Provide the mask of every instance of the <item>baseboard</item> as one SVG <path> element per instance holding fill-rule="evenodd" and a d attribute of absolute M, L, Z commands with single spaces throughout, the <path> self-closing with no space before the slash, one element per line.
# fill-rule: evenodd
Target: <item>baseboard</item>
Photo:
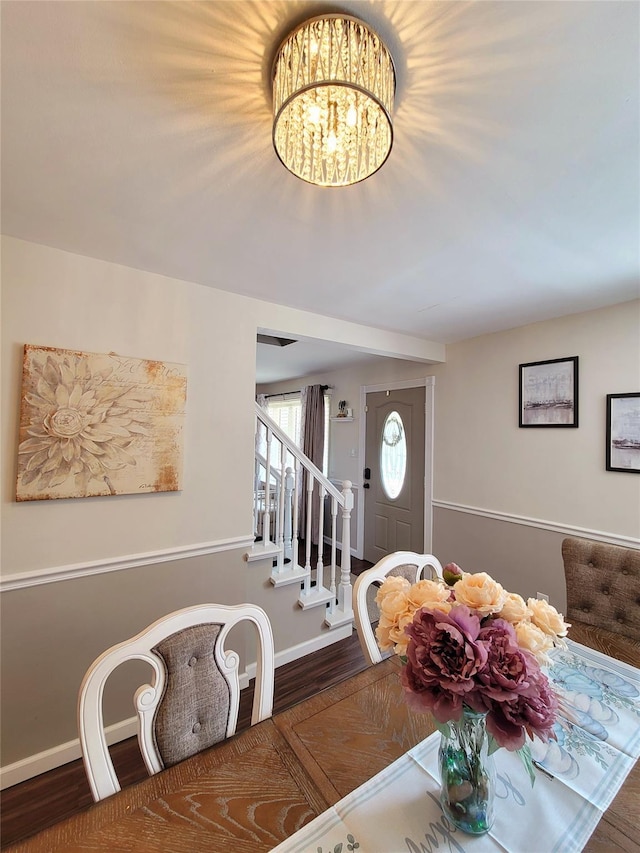
<path fill-rule="evenodd" d="M 341 628 L 326 632 L 312 639 L 288 648 L 276 653 L 275 658 L 275 665 L 276 669 L 284 665 L 335 643 L 351 636 L 353 628 L 352 623 Z M 247 665 L 246 672 L 249 678 L 255 678 L 256 672 L 256 663 Z"/>
<path fill-rule="evenodd" d="M 81 758 L 80 742 L 77 738 L 15 762 L 0 769 L 0 791 L 75 760 Z M 276 668 L 346 638 L 352 635 L 352 624 L 324 633 L 318 637 L 283 650 L 275 655 L 275 664 Z M 105 729 L 108 745 L 114 744 L 136 735 L 137 731 L 137 717 L 132 717 L 110 726 Z M 240 689 L 244 689 L 256 674 L 256 662 L 249 664 L 239 678 Z"/>
<path fill-rule="evenodd" d="M 4 789 L 63 765 L 81 758 L 80 740 L 78 738 L 51 748 L 26 758 L 0 769 L 0 789 Z M 137 729 L 137 717 L 133 717 L 105 728 L 107 743 L 111 745 L 136 735 Z"/>

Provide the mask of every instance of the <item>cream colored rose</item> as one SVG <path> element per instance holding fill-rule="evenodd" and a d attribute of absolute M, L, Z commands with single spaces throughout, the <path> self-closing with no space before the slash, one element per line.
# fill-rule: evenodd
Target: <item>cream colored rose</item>
<path fill-rule="evenodd" d="M 527 604 L 531 621 L 547 635 L 562 637 L 566 637 L 569 624 L 565 622 L 561 614 L 551 605 L 545 600 L 541 599 L 529 598 Z"/>
<path fill-rule="evenodd" d="M 443 584 L 429 580 L 421 580 L 411 586 L 408 595 L 409 602 L 416 610 L 423 607 L 443 609 L 440 605 L 447 603 L 451 592 L 450 588 Z M 451 608 L 448 606 L 447 611 Z"/>
<path fill-rule="evenodd" d="M 394 647 L 394 643 L 390 636 L 390 629 L 392 626 L 387 623 L 383 624 L 380 620 L 375 630 L 376 639 L 379 647 L 383 652 L 392 650 Z"/>
<path fill-rule="evenodd" d="M 409 608 L 408 591 L 400 590 L 384 597 L 379 605 L 381 617 L 383 616 L 391 622 L 397 621 Z"/>
<path fill-rule="evenodd" d="M 397 655 L 405 655 L 410 638 L 405 632 L 405 627 L 413 622 L 413 613 L 409 613 L 407 612 L 400 618 L 396 628 L 390 631 L 390 636 L 395 642 L 395 646 L 394 650 Z"/>
<path fill-rule="evenodd" d="M 404 591 L 404 592 L 408 592 L 411 586 L 409 580 L 401 576 L 388 576 L 383 582 L 376 594 L 375 601 L 380 606 L 385 597 Z"/>
<path fill-rule="evenodd" d="M 382 651 L 394 650 L 395 654 L 402 655 L 406 654 L 409 637 L 405 634 L 404 629 L 407 625 L 411 623 L 413 618 L 413 612 L 406 611 L 398 615 L 391 621 L 382 615 L 375 632 L 377 641 L 379 646 Z"/>
<path fill-rule="evenodd" d="M 506 599 L 507 594 L 503 587 L 486 573 L 482 572 L 473 574 L 466 574 L 456 583 L 454 588 L 455 598 L 458 603 L 466 605 L 484 615 L 496 613 L 502 609 Z"/>
<path fill-rule="evenodd" d="M 518 643 L 520 647 L 531 652 L 542 665 L 550 663 L 550 659 L 547 652 L 553 648 L 553 639 L 530 621 L 526 620 L 519 623 L 515 626 L 515 630 Z"/>
<path fill-rule="evenodd" d="M 504 604 L 501 611 L 498 612 L 499 617 L 515 625 L 516 624 L 528 618 L 529 615 L 526 602 L 519 594 L 513 593 L 508 593 Z"/>

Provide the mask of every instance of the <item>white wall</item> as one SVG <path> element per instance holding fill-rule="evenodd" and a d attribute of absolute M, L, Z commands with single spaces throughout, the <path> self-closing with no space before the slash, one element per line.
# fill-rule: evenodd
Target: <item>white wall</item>
<path fill-rule="evenodd" d="M 344 636 L 345 628 L 329 634 L 322 610 L 301 611 L 294 586 L 275 591 L 269 581 L 271 561 L 244 562 L 243 555 L 253 540 L 253 476 L 256 333 L 258 326 L 299 329 L 302 334 L 330 334 L 331 320 L 279 306 L 14 239 L 2 237 L 2 436 L 0 449 L 2 516 L 2 673 L 1 708 L 3 764 L 12 763 L 9 784 L 79 755 L 75 739 L 77 690 L 86 669 L 98 653 L 174 609 L 205 601 L 228 603 L 258 601 L 272 617 L 278 660 L 290 659 Z M 182 492 L 16 503 L 15 486 L 23 347 L 24 343 L 187 364 L 187 396 L 184 442 L 184 475 Z M 443 357 L 442 346 L 349 323 L 335 324 L 339 341 L 403 351 L 411 358 Z M 125 680 L 114 688 L 109 721 L 131 718 L 133 704 Z"/>
<path fill-rule="evenodd" d="M 256 330 L 260 325 L 328 335 L 334 323 L 336 339 L 401 351 L 411 358 L 443 357 L 444 347 L 405 336 L 345 323 L 209 288 L 5 237 L 2 241 L 2 534 L 2 571 L 5 575 L 91 561 L 252 535 L 252 495 Z M 85 499 L 15 503 L 15 484 L 22 353 L 24 343 L 95 352 L 112 352 L 134 357 L 187 364 L 184 487 L 182 492 Z"/>
<path fill-rule="evenodd" d="M 565 535 L 592 536 L 640 548 L 640 475 L 605 471 L 605 428 L 606 394 L 640 391 L 640 300 L 463 341 L 447 347 L 446 364 L 424 365 L 390 359 L 260 388 L 271 394 L 317 382 L 334 386 L 333 400 L 346 399 L 354 409 L 355 423 L 331 425 L 330 476 L 352 479 L 356 487 L 361 484 L 364 461 L 359 454 L 360 386 L 435 376 L 434 500 L 433 551 L 443 562 L 456 561 L 469 571 L 488 571 L 512 590 L 529 597 L 544 591 L 561 610 L 566 606 L 561 544 Z M 574 356 L 579 356 L 579 427 L 575 429 L 522 429 L 518 427 L 518 397 L 519 363 Z"/>
<path fill-rule="evenodd" d="M 435 478 L 435 499 L 447 501 L 633 537 L 640 537 L 640 475 L 605 471 L 605 425 L 607 393 L 640 392 L 640 300 L 603 309 L 565 317 L 504 332 L 475 338 L 447 347 L 447 363 L 436 371 Z M 518 364 L 577 355 L 579 359 L 579 427 L 575 429 L 535 429 L 518 427 Z"/>
<path fill-rule="evenodd" d="M 77 565 L 81 573 L 90 563 L 151 554 L 145 565 L 101 576 L 53 584 L 57 591 L 48 596 L 46 584 L 33 593 L 28 586 L 2 593 L 2 719 L 4 744 L 16 744 L 9 761 L 55 746 L 75 732 L 75 690 L 96 649 L 82 639 L 91 635 L 102 649 L 166 611 L 205 599 L 231 602 L 255 597 L 268 604 L 265 583 L 230 545 L 228 552 L 173 560 L 156 569 L 154 553 L 251 537 L 256 328 L 293 333 L 330 333 L 332 321 L 270 304 L 4 237 L 2 241 L 2 577 L 29 580 L 36 572 Z M 466 341 L 447 348 L 447 364 L 423 364 L 393 359 L 314 379 L 336 385 L 335 400 L 347 399 L 359 419 L 359 385 L 435 375 L 435 500 L 637 538 L 640 532 L 640 476 L 604 471 L 605 394 L 640 390 L 640 303 L 635 302 Z M 24 343 L 126 355 L 188 364 L 183 492 L 85 499 L 16 503 L 14 497 L 22 351 Z M 464 511 L 439 508 L 435 516 L 434 550 L 448 560 L 463 552 L 518 591 L 536 574 L 554 595 L 560 590 L 561 564 L 535 563 L 527 537 L 499 537 L 493 520 L 490 546 L 482 530 L 468 523 Z M 580 427 L 576 430 L 522 430 L 517 427 L 518 363 L 574 355 L 580 357 Z M 441 348 L 405 337 L 339 322 L 335 339 L 404 354 L 408 358 L 442 358 Z M 357 446 L 358 421 L 341 426 L 330 465 L 333 476 L 361 479 L 361 459 L 343 453 Z M 300 607 L 278 608 L 278 633 L 284 646 L 306 641 L 313 629 L 300 626 Z M 163 579 L 148 597 L 152 579 Z M 35 650 L 47 647 L 46 659 Z M 525 542 L 524 559 L 517 546 Z"/>
<path fill-rule="evenodd" d="M 607 393 L 640 392 L 640 300 L 530 325 L 449 345 L 446 349 L 446 364 L 427 365 L 392 359 L 261 387 L 263 393 L 279 393 L 305 384 L 322 383 L 334 386 L 333 401 L 345 398 L 354 410 L 355 422 L 331 427 L 330 476 L 360 482 L 363 460 L 350 454 L 355 447 L 359 452 L 360 386 L 435 375 L 435 436 L 434 499 L 636 538 L 640 536 L 640 476 L 605 471 L 605 421 Z M 518 427 L 518 399 L 519 363 L 573 356 L 579 356 L 579 427 L 575 429 L 535 429 Z"/>
<path fill-rule="evenodd" d="M 3 240 L 2 268 L 3 306 L 2 412 L 4 473 L 2 483 L 2 572 L 13 573 L 251 534 L 251 516 L 246 494 L 252 471 L 253 425 L 251 416 L 238 417 L 251 403 L 254 391 L 255 325 L 237 320 L 242 313 L 238 298 L 201 287 L 7 238 Z M 15 503 L 15 465 L 23 343 L 97 352 L 115 352 L 128 356 L 187 364 L 187 398 L 184 440 L 184 488 L 183 492 L 101 498 Z M 212 447 L 231 436 L 234 453 L 217 452 Z M 233 370 L 229 369 L 229 329 L 233 328 Z"/>

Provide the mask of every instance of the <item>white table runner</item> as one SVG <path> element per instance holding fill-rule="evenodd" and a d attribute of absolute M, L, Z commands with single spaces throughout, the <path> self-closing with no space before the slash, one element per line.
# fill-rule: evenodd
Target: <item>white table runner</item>
<path fill-rule="evenodd" d="M 571 853 L 582 849 L 640 754 L 640 670 L 569 640 L 567 650 L 555 649 L 549 677 L 562 700 L 563 714 L 556 724 L 557 743 L 532 743 L 533 756 L 553 778 L 537 771 L 534 788 L 518 756 L 503 749 L 495 753 L 497 780 L 495 825 L 487 835 L 474 837 L 457 830 L 443 814 L 439 802 L 438 753 L 440 734 L 432 735 L 275 848 L 276 853 L 430 853 L 437 850 L 476 853 L 507 851 L 511 853 Z"/>

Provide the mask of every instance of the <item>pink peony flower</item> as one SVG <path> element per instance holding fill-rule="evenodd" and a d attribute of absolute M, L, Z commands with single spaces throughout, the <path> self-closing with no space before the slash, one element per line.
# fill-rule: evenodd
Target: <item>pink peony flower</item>
<path fill-rule="evenodd" d="M 498 744 L 510 750 L 516 750 L 525 745 L 525 732 L 532 738 L 537 737 L 545 742 L 553 738 L 553 727 L 558 709 L 558 700 L 547 679 L 535 662 L 530 673 L 531 684 L 525 694 L 520 694 L 512 702 L 494 702 L 487 716 L 487 731 L 492 734 Z"/>
<path fill-rule="evenodd" d="M 405 700 L 408 706 L 418 712 L 430 712 L 440 723 L 461 719 L 463 704 L 462 695 L 443 688 L 435 682 L 427 686 L 419 676 L 419 671 L 408 661 L 401 671 L 401 681 L 405 694 Z"/>
<path fill-rule="evenodd" d="M 424 710 L 432 710 L 436 719 L 442 722 L 460 718 L 463 696 L 476 688 L 474 676 L 485 667 L 488 654 L 485 644 L 476 642 L 480 629 L 480 619 L 466 607 L 457 605 L 449 613 L 424 608 L 416 612 L 413 621 L 405 630 L 409 637 L 406 671 L 403 677 L 403 685 L 420 698 L 418 704 L 424 706 Z M 447 706 L 447 716 L 443 715 Z"/>
<path fill-rule="evenodd" d="M 499 618 L 488 621 L 481 629 L 477 639 L 487 647 L 487 665 L 483 671 L 479 673 L 476 680 L 482 697 L 492 701 L 510 701 L 527 692 L 531 681 L 531 670 L 539 668 L 534 658 L 519 647 L 515 631 L 512 625 L 504 619 Z M 476 710 L 485 710 L 490 706 L 486 704 L 484 708 L 476 708 Z"/>

